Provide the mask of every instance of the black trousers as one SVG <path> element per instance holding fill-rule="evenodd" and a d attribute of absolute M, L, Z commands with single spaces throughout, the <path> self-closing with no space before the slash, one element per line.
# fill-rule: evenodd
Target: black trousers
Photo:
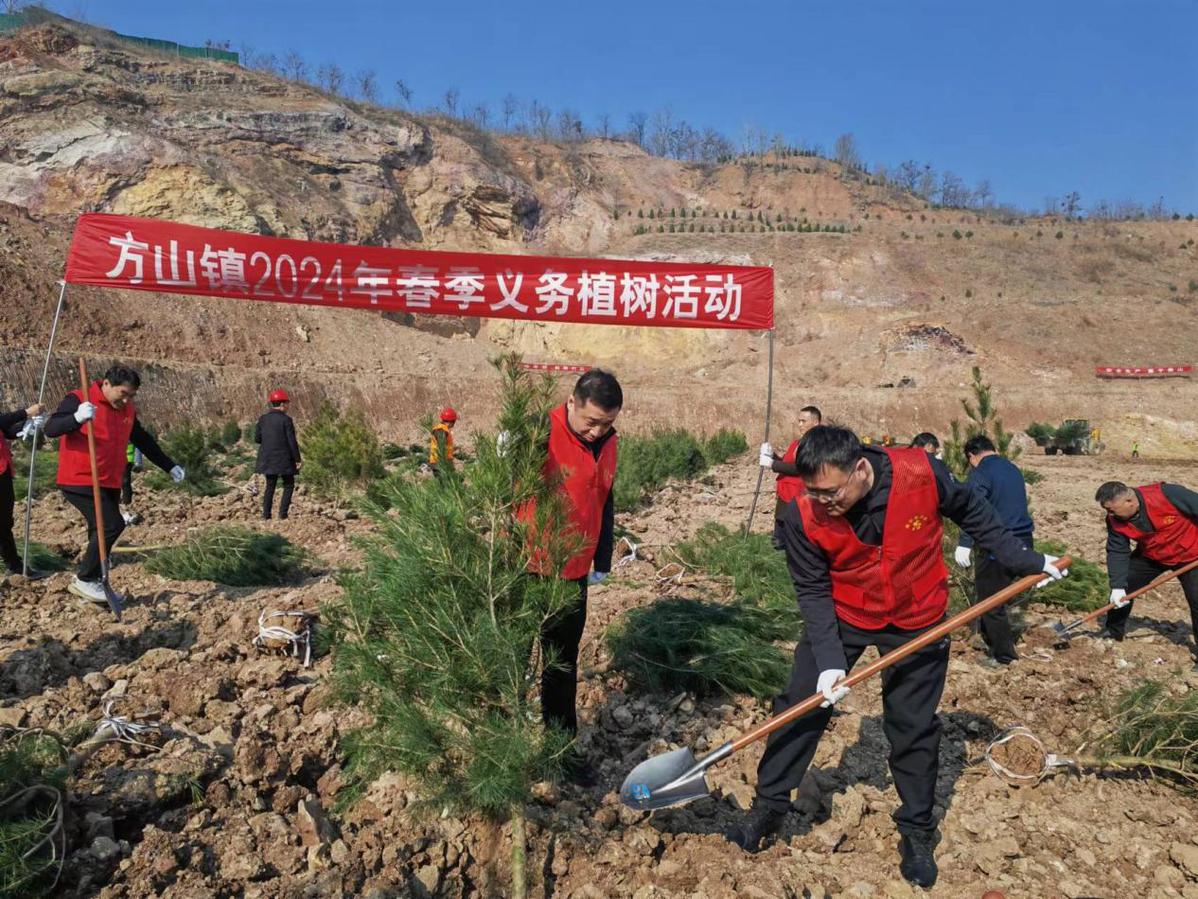
<path fill-rule="evenodd" d="M 133 496 L 132 484 L 133 464 L 127 464 L 123 475 L 120 499 L 121 504 L 127 506 L 131 504 Z"/>
<path fill-rule="evenodd" d="M 288 518 L 295 481 L 295 475 L 278 475 L 266 474 L 265 479 L 265 487 L 263 497 L 263 517 L 267 519 L 271 518 L 273 506 L 273 500 L 277 482 L 281 476 L 283 483 L 283 489 L 279 506 L 279 518 L 284 519 Z"/>
<path fill-rule="evenodd" d="M 79 493 L 63 490 L 63 497 L 79 511 L 86 521 L 88 530 L 88 540 L 87 547 L 77 570 L 77 575 L 80 580 L 95 581 L 101 577 L 101 568 L 98 545 L 94 503 L 92 492 Z M 119 506 L 121 488 L 101 487 L 101 502 L 105 531 L 105 544 L 109 553 L 125 527 Z"/>
<path fill-rule="evenodd" d="M 1158 576 L 1171 568 L 1139 555 L 1132 555 L 1129 560 L 1127 589 L 1129 593 L 1145 586 Z M 1194 633 L 1198 636 L 1198 569 L 1193 569 L 1178 578 L 1189 607 Z M 1120 609 L 1113 609 L 1106 615 L 1105 626 L 1114 635 L 1121 637 L 1126 633 L 1128 619 L 1134 605 L 1133 601 Z"/>
<path fill-rule="evenodd" d="M 20 572 L 23 567 L 13 534 L 15 501 L 11 462 L 9 469 L 0 475 L 0 559 L 10 572 Z"/>
<path fill-rule="evenodd" d="M 543 719 L 546 725 L 556 727 L 573 735 L 577 733 L 577 711 L 576 706 L 578 653 L 586 620 L 588 588 L 586 576 L 577 581 L 578 597 L 575 603 L 544 624 L 541 634 L 541 654 L 543 660 L 556 659 L 556 665 L 542 665 L 541 688 L 541 699 Z"/>
<path fill-rule="evenodd" d="M 1007 606 L 1003 605 L 983 615 L 979 621 L 978 627 L 991 656 L 999 662 L 1007 663 L 1018 658 L 1013 632 L 1007 612 Z M 979 555 L 975 567 L 975 602 L 979 602 L 1008 586 L 1022 576 L 1017 573 L 1005 568 L 984 552 Z"/>
<path fill-rule="evenodd" d="M 883 727 L 891 747 L 889 765 L 901 803 L 893 817 L 901 833 L 932 831 L 937 827 L 933 816 L 941 727 L 936 711 L 943 691 L 949 658 L 949 640 L 945 637 L 882 672 Z M 820 738 L 833 714 L 830 709 L 818 709 L 770 735 L 758 769 L 757 802 L 783 813 L 790 808 L 791 792 L 797 789 L 814 756 Z M 891 626 L 880 630 L 864 630 L 839 622 L 840 636 L 850 670 L 867 647 L 875 645 L 884 656 L 927 629 L 908 631 Z M 774 715 L 815 693 L 819 672 L 810 640 L 805 636 L 796 648 L 791 677 L 785 692 L 774 698 Z"/>

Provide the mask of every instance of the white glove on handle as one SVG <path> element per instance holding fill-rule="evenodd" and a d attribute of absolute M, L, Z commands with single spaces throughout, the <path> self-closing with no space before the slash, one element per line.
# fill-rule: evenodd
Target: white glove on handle
<path fill-rule="evenodd" d="M 759 456 L 759 465 L 763 468 L 772 468 L 774 460 L 774 455 L 772 446 L 768 441 L 761 444 Z"/>
<path fill-rule="evenodd" d="M 95 406 L 91 403 L 86 401 L 80 403 L 74 415 L 76 422 L 82 424 L 93 419 L 95 414 Z"/>
<path fill-rule="evenodd" d="M 170 471 L 170 476 L 173 482 L 177 484 L 183 482 L 186 475 L 185 471 L 181 466 L 175 465 Z"/>
<path fill-rule="evenodd" d="M 607 572 L 593 571 L 588 576 L 588 585 L 594 586 L 600 584 L 605 580 L 609 573 Z"/>
<path fill-rule="evenodd" d="M 1054 563 L 1058 561 L 1059 557 L 1046 554 L 1044 556 L 1045 562 L 1042 570 L 1044 574 L 1048 575 L 1049 579 L 1040 581 L 1036 586 L 1037 589 L 1047 586 L 1054 581 L 1059 580 L 1068 575 L 1068 569 L 1063 570 L 1059 570 Z"/>
<path fill-rule="evenodd" d="M 954 557 L 956 565 L 962 568 L 971 568 L 971 549 L 963 546 L 958 546 L 955 551 Z"/>
<path fill-rule="evenodd" d="M 842 699 L 850 692 L 850 688 L 845 686 L 837 686 L 837 682 L 842 680 L 846 676 L 846 672 L 841 669 L 828 669 L 820 672 L 817 682 L 817 691 L 825 696 L 825 701 L 820 704 L 822 708 L 830 707 Z"/>
<path fill-rule="evenodd" d="M 1126 589 L 1113 589 L 1110 594 L 1109 602 L 1114 609 L 1119 609 L 1128 605 L 1131 602 L 1125 598 L 1127 593 Z"/>

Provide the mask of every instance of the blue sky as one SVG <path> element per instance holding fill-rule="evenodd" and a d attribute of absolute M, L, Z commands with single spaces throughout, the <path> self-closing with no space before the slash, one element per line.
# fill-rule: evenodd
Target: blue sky
<path fill-rule="evenodd" d="M 846 3 L 665 0 L 575 2 L 419 2 L 279 0 L 62 0 L 45 4 L 55 11 L 123 32 L 201 45 L 209 37 L 281 56 L 294 48 L 314 67 L 331 60 L 350 72 L 367 68 L 377 71 L 383 100 L 393 100 L 396 78 L 411 86 L 415 108 L 437 105 L 448 88 L 459 89 L 463 108 L 485 101 L 496 111 L 504 94 L 576 111 L 590 124 L 605 112 L 621 128 L 630 112 L 663 108 L 699 127 L 712 126 L 738 142 L 749 125 L 830 150 L 838 134 L 851 131 L 868 165 L 915 159 L 959 174 L 970 186 L 987 177 L 1000 200 L 1039 209 L 1046 197 L 1079 191 L 1084 209 L 1099 198 L 1151 203 L 1163 196 L 1168 207 L 1198 214 L 1198 0 L 1005 0 L 1001 3 L 933 0 L 858 0 Z"/>

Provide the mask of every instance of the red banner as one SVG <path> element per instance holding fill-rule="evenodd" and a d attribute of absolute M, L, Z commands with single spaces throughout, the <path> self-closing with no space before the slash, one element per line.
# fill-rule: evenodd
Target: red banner
<path fill-rule="evenodd" d="M 1171 366 L 1123 367 L 1101 366 L 1095 368 L 1096 376 L 1102 378 L 1146 378 L 1169 377 L 1188 377 L 1193 374 L 1193 365 L 1173 365 Z"/>
<path fill-rule="evenodd" d="M 541 363 L 521 361 L 518 366 L 523 370 L 532 371 L 538 371 L 554 373 L 584 373 L 591 370 L 591 366 L 575 364 Z"/>
<path fill-rule="evenodd" d="M 414 313 L 616 325 L 767 330 L 773 328 L 773 273 L 772 268 L 411 250 L 308 242 L 203 228 L 164 221 L 103 214 L 84 214 L 77 222 L 65 271 L 67 283 L 162 292 Z"/>

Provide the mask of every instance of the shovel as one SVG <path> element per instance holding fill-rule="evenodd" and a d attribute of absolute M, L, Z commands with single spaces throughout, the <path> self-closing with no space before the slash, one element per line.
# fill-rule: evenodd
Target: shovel
<path fill-rule="evenodd" d="M 109 581 L 109 563 L 95 446 L 95 440 L 92 423 L 88 421 L 86 428 L 91 472 L 98 547 L 101 564 L 101 584 L 107 602 L 116 619 L 120 621 L 123 608 L 121 597 L 112 588 Z M 89 394 L 89 384 L 85 361 L 81 356 L 79 360 L 79 369 L 82 399 L 86 401 Z"/>
<path fill-rule="evenodd" d="M 701 759 L 696 759 L 690 748 L 681 748 L 646 760 L 632 770 L 620 787 L 620 800 L 635 810 L 649 811 L 687 803 L 708 796 L 710 791 L 705 774 L 706 770 L 736 752 L 820 707 L 826 701 L 821 693 L 816 693 L 734 740 L 726 742 Z M 1036 574 L 1026 576 L 998 592 L 941 623 L 839 682 L 842 686 L 851 687 L 866 680 L 930 644 L 934 643 L 1042 581 L 1048 575 Z M 1068 569 L 1072 559 L 1065 554 L 1054 563 L 1059 570 Z"/>
<path fill-rule="evenodd" d="M 1103 606 L 1066 625 L 1062 622 L 1057 622 L 1049 626 L 1058 639 L 1057 646 L 1067 646 L 1070 640 L 1072 632 L 1079 627 L 1092 621 L 1114 608 L 1113 602 Z M 1124 601 L 1129 602 L 1153 590 L 1167 582 L 1182 575 L 1198 566 L 1198 558 L 1180 568 L 1163 573 L 1147 585 L 1125 596 Z"/>

